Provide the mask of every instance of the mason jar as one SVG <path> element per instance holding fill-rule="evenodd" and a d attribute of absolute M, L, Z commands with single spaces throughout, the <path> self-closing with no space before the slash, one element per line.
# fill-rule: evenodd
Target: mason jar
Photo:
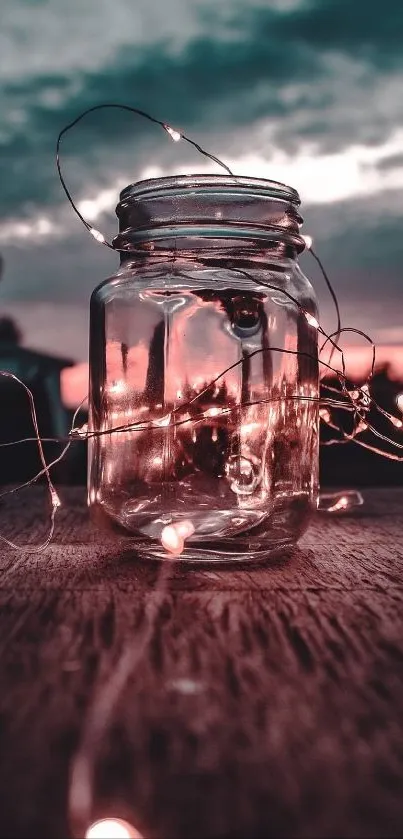
<path fill-rule="evenodd" d="M 313 289 L 297 262 L 305 243 L 300 234 L 299 196 L 293 188 L 267 180 L 223 175 L 192 175 L 146 180 L 124 188 L 118 205 L 119 233 L 113 242 L 121 257 L 118 272 L 99 285 L 92 294 L 90 322 L 90 385 L 88 502 L 100 524 L 112 526 L 128 536 L 136 550 L 146 557 L 164 558 L 175 552 L 188 561 L 257 561 L 297 542 L 318 502 L 318 397 L 317 304 Z"/>

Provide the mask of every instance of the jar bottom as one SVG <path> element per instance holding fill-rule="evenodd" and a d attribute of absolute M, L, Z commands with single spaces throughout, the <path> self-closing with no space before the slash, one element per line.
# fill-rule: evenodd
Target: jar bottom
<path fill-rule="evenodd" d="M 175 561 L 186 564 L 222 565 L 241 564 L 262 564 L 290 548 L 295 546 L 299 537 L 280 542 L 276 541 L 264 549 L 250 551 L 246 546 L 244 550 L 225 552 L 225 546 L 209 550 L 204 547 L 193 545 L 186 546 L 180 556 L 174 558 L 161 548 L 156 546 L 151 550 L 149 546 L 147 550 L 136 549 L 140 557 L 150 561 Z"/>
<path fill-rule="evenodd" d="M 245 563 L 262 562 L 296 544 L 308 526 L 314 507 L 311 493 L 301 492 L 277 497 L 270 510 L 250 517 L 250 511 L 238 511 L 236 520 L 239 530 L 228 538 L 222 537 L 217 532 L 213 533 L 205 526 L 205 533 L 196 533 L 186 541 L 183 551 L 177 559 L 181 562 L 190 563 Z M 141 528 L 142 532 L 133 532 L 125 524 L 125 516 L 117 516 L 115 512 L 101 504 L 96 504 L 91 508 L 93 521 L 103 529 L 113 530 L 127 538 L 128 545 L 144 560 L 172 560 L 172 555 L 165 550 L 159 537 L 165 524 L 170 524 L 171 520 L 163 516 L 153 522 L 154 527 L 146 524 Z M 225 515 L 226 527 L 229 521 Z"/>

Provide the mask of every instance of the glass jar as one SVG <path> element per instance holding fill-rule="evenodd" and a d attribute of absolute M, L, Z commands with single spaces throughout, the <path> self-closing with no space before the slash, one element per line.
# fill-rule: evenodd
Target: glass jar
<path fill-rule="evenodd" d="M 312 287 L 296 261 L 305 244 L 300 234 L 299 195 L 288 186 L 264 180 L 216 175 L 166 177 L 140 182 L 123 189 L 117 209 L 121 229 L 113 244 L 121 251 L 121 268 L 94 291 L 91 300 L 90 347 L 90 398 L 89 503 L 97 518 L 127 534 L 138 551 L 150 557 L 166 558 L 167 548 L 193 561 L 255 561 L 294 543 L 306 528 L 311 511 L 316 508 L 318 487 L 318 404 L 317 305 Z"/>

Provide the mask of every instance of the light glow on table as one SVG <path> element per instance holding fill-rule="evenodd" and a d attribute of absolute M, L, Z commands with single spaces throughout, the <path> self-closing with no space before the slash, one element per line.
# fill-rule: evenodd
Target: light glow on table
<path fill-rule="evenodd" d="M 142 835 L 131 825 L 125 820 L 109 818 L 96 821 L 88 828 L 85 835 L 85 839 L 143 839 Z"/>

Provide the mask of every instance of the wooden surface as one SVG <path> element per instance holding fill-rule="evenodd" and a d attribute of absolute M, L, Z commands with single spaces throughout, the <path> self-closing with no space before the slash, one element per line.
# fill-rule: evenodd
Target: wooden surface
<path fill-rule="evenodd" d="M 318 517 L 296 550 L 265 568 L 235 570 L 175 568 L 167 590 L 158 596 L 153 589 L 160 567 L 142 564 L 131 555 L 129 543 L 115 543 L 90 530 L 81 491 L 65 490 L 53 545 L 41 556 L 22 556 L 1 548 L 0 677 L 0 835 L 6 837 L 71 837 L 67 801 L 70 768 L 99 696 L 107 690 L 124 656 L 133 652 L 133 670 L 121 689 L 95 751 L 94 818 L 108 814 L 128 818 L 146 838 L 177 839 L 184 837 L 254 839 L 266 837 L 370 837 L 403 836 L 403 490 L 365 492 L 366 503 L 358 515 L 333 518 Z M 42 490 L 30 490 L 21 501 L 0 506 L 0 532 L 23 542 L 40 538 Z"/>

